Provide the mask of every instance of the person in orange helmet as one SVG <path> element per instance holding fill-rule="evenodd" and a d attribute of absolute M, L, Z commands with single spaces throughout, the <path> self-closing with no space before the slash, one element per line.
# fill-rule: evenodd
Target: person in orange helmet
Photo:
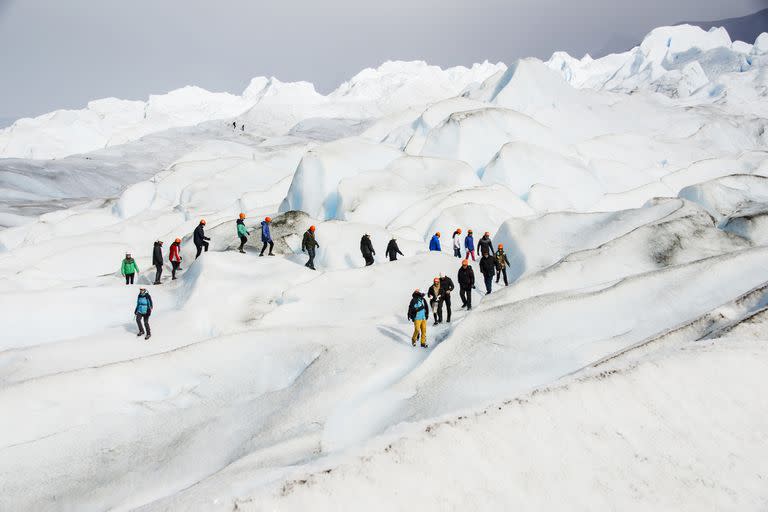
<path fill-rule="evenodd" d="M 181 239 L 177 237 L 174 242 L 171 244 L 169 254 L 169 260 L 172 265 L 172 280 L 176 280 L 176 272 L 180 269 L 180 265 L 182 258 L 180 255 L 180 247 Z"/>
<path fill-rule="evenodd" d="M 461 243 L 460 236 L 462 232 L 461 228 L 457 228 L 454 232 L 452 238 L 453 244 L 454 256 L 460 259 L 461 257 Z"/>
<path fill-rule="evenodd" d="M 433 236 L 430 241 L 429 248 L 430 251 L 435 251 L 440 252 L 441 250 L 440 237 L 441 236 L 440 232 L 436 232 Z"/>
<path fill-rule="evenodd" d="M 260 256 L 263 256 L 268 245 L 269 247 L 269 256 L 274 256 L 273 251 L 274 243 L 271 236 L 270 229 L 270 225 L 272 221 L 271 217 L 267 216 L 261 223 L 261 238 L 263 245 Z"/>
<path fill-rule="evenodd" d="M 244 213 L 240 213 L 238 218 L 236 222 L 236 226 L 237 234 L 240 240 L 239 252 L 245 254 L 244 247 L 248 240 L 247 235 L 249 234 L 247 229 L 244 223 L 246 216 Z"/>
<path fill-rule="evenodd" d="M 497 268 L 496 283 L 499 283 L 500 277 L 503 275 L 505 286 L 508 286 L 508 281 L 506 269 L 510 264 L 506 254 L 505 255 L 503 244 L 500 243 L 496 252 Z"/>
<path fill-rule="evenodd" d="M 316 228 L 313 224 L 304 234 L 302 242 L 302 252 L 306 252 L 308 254 L 309 258 L 305 266 L 313 270 L 317 270 L 314 265 L 315 252 L 316 248 L 319 248 L 319 245 L 316 240 L 315 236 L 315 232 Z"/>
<path fill-rule="evenodd" d="M 198 225 L 195 229 L 193 235 L 193 241 L 197 249 L 195 260 L 200 256 L 203 249 L 207 252 L 208 251 L 209 243 L 210 238 L 205 236 L 204 229 L 206 223 L 205 219 L 201 219 Z"/>

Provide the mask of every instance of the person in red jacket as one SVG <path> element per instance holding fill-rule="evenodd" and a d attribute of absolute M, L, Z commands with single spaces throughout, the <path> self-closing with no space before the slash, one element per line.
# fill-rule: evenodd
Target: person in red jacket
<path fill-rule="evenodd" d="M 181 270 L 180 265 L 182 258 L 180 255 L 180 247 L 181 239 L 177 237 L 174 242 L 171 244 L 169 254 L 169 259 L 172 265 L 172 280 L 176 280 L 176 271 Z"/>

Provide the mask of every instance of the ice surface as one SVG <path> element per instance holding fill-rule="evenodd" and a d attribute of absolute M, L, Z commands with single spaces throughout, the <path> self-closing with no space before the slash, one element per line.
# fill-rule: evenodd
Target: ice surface
<path fill-rule="evenodd" d="M 764 417 L 765 341 L 768 337 L 768 40 L 765 33 L 753 45 L 733 42 L 725 31 L 682 26 L 658 28 L 631 51 L 598 59 L 557 53 L 550 59 L 443 69 L 420 62 L 391 62 L 363 71 L 326 96 L 307 83 L 256 77 L 240 96 L 189 87 L 143 101 L 97 100 L 81 111 L 56 111 L 0 130 L 0 193 L 0 307 L 5 319 L 0 350 L 0 510 L 253 510 L 466 508 L 751 509 L 766 503 Z M 472 311 L 462 309 L 454 290 L 452 322 L 428 327 L 429 349 L 413 348 L 406 311 L 413 289 L 425 290 L 440 273 L 458 281 L 452 234 L 462 247 L 469 228 L 505 247 L 510 285 L 494 282 L 488 296 L 476 261 Z M 139 286 L 149 287 L 154 303 L 151 340 L 137 339 L 133 313 Z M 310 225 L 316 225 L 316 272 L 306 268 L 300 241 Z M 132 252 L 140 269 L 134 284 L 126 287 L 118 269 L 126 252 Z M 182 240 L 180 278 L 171 281 L 167 247 L 177 237 Z M 205 218 L 210 248 L 196 260 L 191 231 Z M 261 256 L 261 221 L 270 215 L 275 256 Z M 162 284 L 153 286 L 152 246 L 164 240 Z M 235 220 L 243 212 L 248 233 L 245 254 L 239 254 Z M 366 232 L 373 242 L 375 264 L 366 268 L 359 242 Z M 403 256 L 389 262 L 384 248 L 395 237 Z M 428 240 L 440 231 L 443 251 L 428 251 Z M 730 333 L 743 339 L 704 342 Z"/>

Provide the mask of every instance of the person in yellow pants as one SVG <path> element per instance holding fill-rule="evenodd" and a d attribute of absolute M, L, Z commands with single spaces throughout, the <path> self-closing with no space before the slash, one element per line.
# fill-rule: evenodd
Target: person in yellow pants
<path fill-rule="evenodd" d="M 416 346 L 416 342 L 421 338 L 421 346 L 427 349 L 427 320 L 429 317 L 428 305 L 424 294 L 417 288 L 413 294 L 408 310 L 408 320 L 414 322 L 414 330 L 411 341 L 413 346 Z"/>

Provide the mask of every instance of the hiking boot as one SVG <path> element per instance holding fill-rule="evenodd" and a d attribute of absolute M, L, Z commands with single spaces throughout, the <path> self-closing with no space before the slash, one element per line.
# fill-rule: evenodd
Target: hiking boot
<path fill-rule="evenodd" d="M 141 332 L 137 333 L 137 337 L 143 336 L 145 334 L 142 330 Z"/>
<path fill-rule="evenodd" d="M 147 335 L 146 333 L 145 340 L 149 340 L 151 336 L 152 335 L 148 333 Z"/>

